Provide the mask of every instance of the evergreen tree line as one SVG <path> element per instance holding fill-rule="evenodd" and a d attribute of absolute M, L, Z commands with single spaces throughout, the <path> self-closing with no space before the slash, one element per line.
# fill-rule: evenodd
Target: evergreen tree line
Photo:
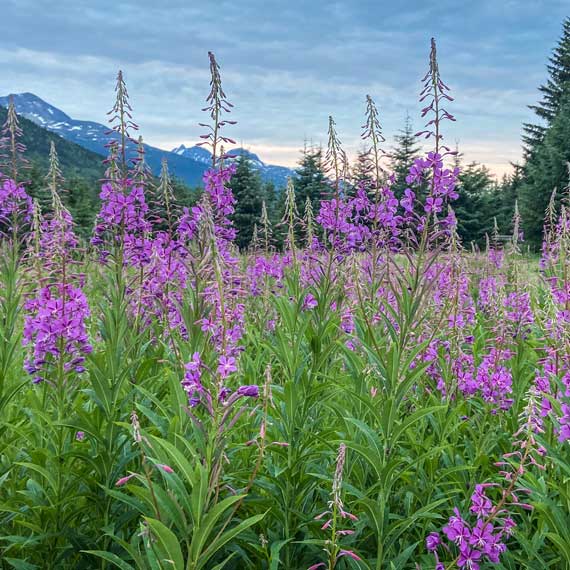
<path fill-rule="evenodd" d="M 543 98 L 536 104 L 530 107 L 539 119 L 538 123 L 524 124 L 524 161 L 520 171 L 516 194 L 519 200 L 526 239 L 536 247 L 541 244 L 544 215 L 553 192 L 555 192 L 555 202 L 559 212 L 560 201 L 568 197 L 569 186 L 570 138 L 570 16 L 563 23 L 561 37 L 550 58 L 547 67 L 548 73 L 547 82 L 538 88 Z"/>
<path fill-rule="evenodd" d="M 494 232 L 496 225 L 500 233 L 507 234 L 511 231 L 517 189 L 520 185 L 521 169 L 516 167 L 514 173 L 497 182 L 485 166 L 477 163 L 463 164 L 462 156 L 458 153 L 455 158 L 456 165 L 461 168 L 458 192 L 460 198 L 453 204 L 458 220 L 458 233 L 464 246 L 469 249 L 484 246 L 486 237 Z M 238 232 L 237 244 L 243 249 L 248 248 L 261 226 L 262 206 L 264 201 L 273 231 L 274 245 L 280 247 L 285 237 L 284 222 L 286 193 L 272 184 L 263 184 L 259 176 L 252 167 L 246 156 L 241 156 L 238 160 L 236 173 L 230 183 L 237 201 L 233 220 Z M 315 147 L 305 147 L 292 180 L 295 193 L 295 204 L 298 216 L 302 221 L 309 203 L 314 217 L 318 212 L 321 199 L 331 194 L 331 187 L 326 172 L 322 149 Z M 408 186 L 406 177 L 415 159 L 421 156 L 422 152 L 418 140 L 415 136 L 412 123 L 408 115 L 402 129 L 395 137 L 395 144 L 385 157 L 386 173 L 394 173 L 392 188 L 399 199 Z M 365 151 L 360 151 L 350 172 L 348 187 L 354 189 L 359 183 L 371 180 L 368 158 Z"/>
<path fill-rule="evenodd" d="M 458 189 L 459 197 L 454 206 L 458 220 L 458 233 L 465 248 L 483 247 L 487 237 L 496 232 L 509 237 L 513 230 L 513 220 L 517 204 L 521 216 L 524 237 L 529 249 L 538 250 L 541 243 L 545 212 L 554 191 L 557 209 L 562 200 L 570 201 L 570 17 L 563 22 L 562 35 L 547 64 L 548 77 L 546 83 L 538 88 L 542 95 L 541 101 L 530 107 L 536 114 L 539 120 L 538 124 L 523 124 L 523 139 L 524 151 L 522 164 L 513 164 L 511 173 L 497 182 L 485 166 L 474 162 L 464 164 L 459 151 L 455 159 L 461 170 Z M 284 211 L 285 194 L 269 187 L 260 192 L 262 199 L 251 188 L 261 189 L 261 184 L 244 157 L 240 162 L 236 176 L 240 181 L 234 188 L 238 201 L 235 221 L 241 235 L 239 241 L 241 247 L 247 247 L 254 236 L 255 224 L 260 221 L 262 200 L 266 201 L 272 222 L 277 228 Z M 330 192 L 323 166 L 322 150 L 313 148 L 305 148 L 294 178 L 296 209 L 302 214 L 308 200 L 312 205 L 313 212 L 317 213 L 321 197 Z M 395 145 L 387 155 L 387 170 L 395 175 L 394 191 L 398 198 L 407 186 L 405 178 L 415 158 L 422 154 L 410 120 L 407 116 L 404 127 L 395 138 Z M 369 176 L 366 153 L 361 152 L 351 170 L 353 182 L 364 180 Z M 284 236 L 276 231 L 276 241 Z"/>
<path fill-rule="evenodd" d="M 539 88 L 543 99 L 531 107 L 540 121 L 536 124 L 524 124 L 524 154 L 522 164 L 513 164 L 512 173 L 497 182 L 485 166 L 474 162 L 464 164 L 459 148 L 454 163 L 460 167 L 458 198 L 454 205 L 458 221 L 458 233 L 465 248 L 482 247 L 493 232 L 508 235 L 512 232 L 512 222 L 517 202 L 521 215 L 525 239 L 530 248 L 538 249 L 541 244 L 544 215 L 552 194 L 556 192 L 555 203 L 559 209 L 561 200 L 569 198 L 570 130 L 570 18 L 565 19 L 561 37 L 549 60 L 547 82 Z M 48 145 L 56 146 L 63 163 L 58 173 L 62 187 L 69 190 L 63 196 L 66 206 L 75 218 L 79 235 L 89 236 L 98 207 L 99 182 L 103 175 L 100 157 L 62 139 L 22 118 L 20 127 L 15 113 L 0 108 L 0 124 L 4 123 L 0 151 L 0 170 L 7 174 L 16 165 L 19 169 L 19 181 L 26 182 L 29 192 L 43 206 L 54 161 L 48 159 Z M 270 182 L 263 182 L 245 154 L 239 158 L 231 186 L 237 201 L 233 221 L 238 231 L 237 244 L 241 249 L 248 249 L 260 234 L 261 225 L 272 228 L 273 245 L 280 248 L 285 238 L 285 225 L 283 219 L 287 192 Z M 331 193 L 322 148 L 305 146 L 292 181 L 295 193 L 295 206 L 300 220 L 308 213 L 314 217 L 318 212 L 321 199 Z M 399 199 L 407 186 L 406 176 L 415 159 L 421 155 L 421 148 L 408 115 L 403 127 L 395 137 L 394 145 L 386 154 L 386 171 L 393 174 L 392 188 Z M 361 151 L 347 175 L 353 188 L 370 177 L 370 163 L 366 151 Z M 11 164 L 9 158 L 10 129 L 19 128 L 18 139 L 30 160 L 18 165 Z M 190 188 L 176 180 L 172 180 L 173 193 L 180 204 L 191 205 L 199 199 L 200 189 Z M 147 173 L 146 185 L 151 189 L 160 186 L 160 180 Z"/>

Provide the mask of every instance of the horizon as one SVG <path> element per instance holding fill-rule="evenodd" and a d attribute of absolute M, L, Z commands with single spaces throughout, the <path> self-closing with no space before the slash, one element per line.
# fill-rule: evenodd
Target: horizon
<path fill-rule="evenodd" d="M 455 99 L 449 109 L 458 122 L 446 125 L 443 136 L 450 147 L 457 143 L 466 163 L 476 161 L 486 165 L 498 178 L 511 170 L 510 164 L 522 158 L 521 130 L 523 122 L 535 120 L 529 106 L 539 100 L 538 86 L 545 80 L 547 59 L 558 39 L 566 9 L 562 1 L 535 2 L 511 0 L 498 4 L 487 0 L 456 15 L 447 1 L 435 11 L 414 1 L 415 10 L 376 6 L 370 2 L 319 4 L 309 7 L 297 2 L 271 9 L 256 0 L 238 8 L 226 1 L 215 7 L 191 8 L 176 0 L 165 10 L 155 9 L 149 1 L 83 7 L 65 0 L 45 11 L 41 0 L 8 1 L 4 9 L 9 26 L 0 40 L 0 61 L 7 71 L 0 78 L 1 93 L 31 92 L 75 119 L 106 123 L 106 113 L 113 103 L 116 70 L 123 70 L 131 98 L 135 120 L 146 143 L 168 151 L 182 144 L 194 147 L 203 131 L 197 124 L 205 119 L 201 112 L 208 89 L 208 50 L 214 51 L 221 66 L 224 89 L 235 108 L 231 118 L 239 122 L 225 132 L 240 146 L 258 155 L 266 163 L 295 167 L 305 142 L 325 145 L 328 115 L 334 116 L 340 137 L 352 160 L 360 145 L 360 127 L 364 120 L 364 97 L 370 93 L 379 108 L 388 150 L 409 112 L 416 132 L 424 126 L 419 116 L 420 81 L 427 68 L 430 36 L 436 37 L 441 74 Z M 169 23 L 173 13 L 180 13 L 173 28 Z M 314 33 L 315 29 L 331 30 L 331 35 Z M 373 22 L 384 23 L 380 31 Z M 26 28 L 30 34 L 17 33 Z"/>

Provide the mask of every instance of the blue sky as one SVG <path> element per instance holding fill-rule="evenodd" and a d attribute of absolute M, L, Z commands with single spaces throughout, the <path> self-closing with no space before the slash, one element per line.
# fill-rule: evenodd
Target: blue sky
<path fill-rule="evenodd" d="M 378 105 L 389 144 L 409 111 L 416 129 L 420 130 L 418 94 L 427 63 L 430 36 L 437 38 L 441 74 L 456 100 L 449 107 L 459 121 L 444 128 L 447 143 L 458 144 L 466 159 L 481 161 L 499 175 L 509 170 L 509 162 L 519 160 L 521 123 L 533 117 L 526 106 L 538 100 L 537 86 L 546 79 L 545 63 L 560 34 L 562 19 L 570 14 L 568 0 L 490 0 L 430 3 L 415 1 L 385 2 L 381 0 L 328 1 L 212 0 L 2 0 L 2 33 L 0 39 L 0 93 L 31 91 L 76 118 L 104 122 L 112 104 L 115 70 L 123 68 L 137 119 L 146 142 L 164 148 L 197 143 L 201 130 L 197 123 L 205 120 L 200 110 L 208 90 L 208 50 L 214 51 L 220 63 L 226 93 L 235 106 L 234 118 L 239 122 L 227 133 L 268 162 L 295 165 L 304 140 L 325 144 L 328 115 L 334 115 L 341 139 L 350 155 L 359 148 L 365 94 L 370 94 Z"/>

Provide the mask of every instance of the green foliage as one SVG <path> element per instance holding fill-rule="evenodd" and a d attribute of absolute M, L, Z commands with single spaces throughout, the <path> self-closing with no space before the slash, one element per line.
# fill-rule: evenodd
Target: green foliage
<path fill-rule="evenodd" d="M 535 105 L 530 107 L 542 122 L 539 124 L 524 124 L 525 137 L 523 137 L 527 152 L 531 156 L 536 146 L 540 144 L 547 130 L 552 124 L 565 100 L 570 94 L 570 17 L 567 17 L 563 23 L 562 35 L 549 60 L 547 67 L 549 75 L 546 83 L 538 87 L 543 99 Z"/>
<path fill-rule="evenodd" d="M 241 154 L 237 160 L 237 168 L 235 174 L 231 177 L 230 186 L 236 200 L 235 211 L 232 217 L 233 224 L 237 231 L 236 244 L 242 249 L 246 249 L 250 244 L 253 234 L 254 224 L 260 220 L 263 198 L 263 193 L 261 180 L 258 173 L 252 168 L 250 159 L 245 155 Z"/>
<path fill-rule="evenodd" d="M 471 163 L 461 169 L 457 191 L 459 195 L 458 199 L 453 202 L 453 207 L 458 221 L 457 232 L 465 248 L 469 250 L 472 243 L 481 247 L 485 245 L 485 236 L 493 233 L 493 219 L 497 212 L 497 201 L 501 198 L 496 185 L 487 168 L 476 163 Z"/>
<path fill-rule="evenodd" d="M 297 210 L 303 213 L 307 198 L 312 202 L 314 212 L 319 212 L 320 202 L 330 191 L 330 187 L 327 181 L 324 171 L 322 152 L 320 148 L 305 147 L 294 178 L 294 182 Z"/>
<path fill-rule="evenodd" d="M 552 192 L 556 189 L 560 198 L 568 182 L 568 174 L 567 163 L 570 158 L 567 142 L 570 130 L 570 18 L 565 18 L 562 35 L 549 60 L 547 82 L 539 88 L 543 98 L 537 105 L 531 106 L 541 121 L 540 124 L 524 124 L 525 135 L 523 139 L 525 146 L 524 180 L 520 188 L 520 205 L 526 238 L 535 248 L 539 248 L 542 238 L 542 220 Z"/>
<path fill-rule="evenodd" d="M 568 185 L 569 176 L 568 163 L 570 159 L 570 149 L 568 142 L 570 135 L 570 94 L 567 99 L 561 106 L 556 116 L 540 142 L 529 157 L 524 167 L 525 179 L 520 190 L 520 203 L 526 238 L 537 247 L 540 243 L 542 238 L 542 228 L 545 212 L 553 190 L 557 190 L 557 206 Z"/>

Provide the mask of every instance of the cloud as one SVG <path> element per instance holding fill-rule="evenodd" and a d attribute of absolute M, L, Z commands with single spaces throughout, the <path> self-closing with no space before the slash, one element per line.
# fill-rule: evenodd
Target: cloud
<path fill-rule="evenodd" d="M 402 124 L 408 110 L 419 127 L 418 81 L 425 72 L 430 35 L 437 36 L 441 71 L 457 100 L 449 107 L 459 121 L 444 128 L 448 142 L 460 140 L 468 159 L 482 160 L 496 171 L 520 156 L 520 124 L 533 118 L 526 106 L 537 99 L 536 86 L 544 80 L 546 58 L 559 33 L 560 22 L 565 13 L 564 1 L 552 0 L 541 2 L 483 0 L 458 7 L 454 1 L 442 0 L 436 6 L 413 1 L 389 5 L 372 0 L 315 2 L 292 0 L 286 3 L 263 0 L 203 2 L 134 0 L 89 2 L 74 0 L 4 0 L 3 17 L 7 23 L 0 38 L 0 93 L 31 91 L 75 117 L 103 122 L 113 100 L 114 77 L 118 68 L 123 68 L 142 135 L 149 143 L 168 148 L 180 143 L 193 144 L 202 132 L 196 123 L 205 120 L 200 111 L 208 89 L 207 50 L 214 49 L 221 63 L 224 86 L 235 107 L 234 118 L 238 120 L 230 135 L 267 159 L 291 165 L 305 139 L 326 143 L 327 115 L 334 115 L 343 141 L 352 154 L 359 146 L 365 94 L 375 98 L 389 142 Z"/>

